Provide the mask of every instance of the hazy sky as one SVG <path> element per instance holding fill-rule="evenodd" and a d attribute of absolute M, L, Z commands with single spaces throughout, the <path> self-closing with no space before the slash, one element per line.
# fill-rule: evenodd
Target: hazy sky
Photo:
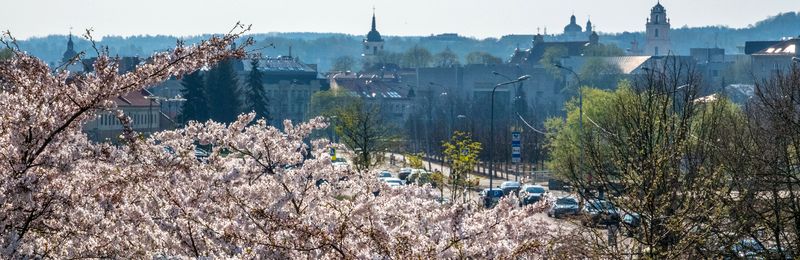
<path fill-rule="evenodd" d="M 373 5 L 376 9 L 379 31 L 384 35 L 426 35 L 450 32 L 481 38 L 515 34 L 535 34 L 538 27 L 553 34 L 562 31 L 573 11 L 582 27 L 589 16 L 598 29 L 605 32 L 642 31 L 650 9 L 657 1 L 639 0 L 412 0 L 231 0 L 226 1 L 190 0 L 10 0 L 0 4 L 0 29 L 9 30 L 20 39 L 51 34 L 67 34 L 71 26 L 79 34 L 86 28 L 94 28 L 95 36 L 155 34 L 186 35 L 226 32 L 237 21 L 253 25 L 253 32 L 338 32 L 362 35 L 368 31 Z M 673 27 L 715 25 L 742 27 L 780 12 L 800 11 L 800 0 L 665 0 L 661 2 L 666 8 Z"/>

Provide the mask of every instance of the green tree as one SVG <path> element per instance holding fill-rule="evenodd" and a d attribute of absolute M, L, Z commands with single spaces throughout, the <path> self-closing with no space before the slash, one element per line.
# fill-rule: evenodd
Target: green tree
<path fill-rule="evenodd" d="M 583 85 L 605 89 L 612 89 L 617 85 L 618 81 L 623 73 L 621 68 L 615 64 L 609 63 L 605 59 L 597 57 L 588 57 L 585 63 L 578 72 L 582 81 Z"/>
<path fill-rule="evenodd" d="M 425 48 L 418 46 L 414 46 L 406 51 L 403 55 L 402 62 L 402 67 L 413 68 L 420 68 L 429 67 L 433 60 L 432 54 Z"/>
<path fill-rule="evenodd" d="M 212 120 L 225 123 L 234 121 L 237 117 L 239 113 L 240 104 L 236 74 L 234 70 L 232 60 L 224 60 L 219 63 L 209 71 L 206 80 L 206 90 L 208 94 L 209 115 Z"/>
<path fill-rule="evenodd" d="M 417 169 L 424 169 L 423 154 L 420 153 L 416 154 L 410 153 L 405 155 L 405 157 L 408 162 L 410 168 Z"/>
<path fill-rule="evenodd" d="M 346 55 L 344 56 L 340 56 L 335 59 L 334 58 L 333 64 L 332 71 L 341 71 L 339 72 L 349 71 L 353 70 L 353 69 L 355 65 L 355 61 L 352 56 Z"/>
<path fill-rule="evenodd" d="M 244 94 L 244 99 L 245 111 L 252 111 L 256 113 L 256 118 L 263 118 L 269 122 L 270 117 L 268 109 L 268 98 L 266 95 L 263 84 L 263 75 L 259 68 L 259 59 L 255 58 L 251 60 L 251 69 L 247 77 L 247 82 Z"/>
<path fill-rule="evenodd" d="M 481 64 L 485 65 L 498 64 L 502 64 L 502 59 L 498 57 L 492 55 L 486 52 L 479 51 L 475 51 L 469 53 L 466 57 L 466 64 Z"/>
<path fill-rule="evenodd" d="M 464 192 L 465 188 L 469 188 L 468 174 L 475 168 L 478 162 L 478 157 L 482 148 L 481 143 L 472 140 L 470 134 L 458 131 L 456 131 L 448 142 L 443 142 L 442 147 L 445 161 L 449 162 L 451 170 L 449 181 L 452 186 L 452 195 L 453 201 L 457 200 L 460 196 L 465 196 Z"/>
<path fill-rule="evenodd" d="M 548 121 L 549 147 L 552 152 L 549 164 L 556 173 L 570 182 L 584 199 L 603 198 L 629 213 L 639 214 L 642 226 L 631 232 L 631 236 L 611 247 L 604 243 L 593 243 L 594 238 L 605 240 L 606 234 L 588 239 L 578 238 L 578 242 L 587 246 L 583 250 L 615 258 L 640 252 L 641 248 L 648 248 L 642 257 L 649 259 L 709 258 L 708 251 L 721 248 L 713 234 L 722 236 L 721 228 L 730 224 L 728 205 L 722 198 L 731 194 L 728 185 L 732 168 L 728 168 L 724 154 L 732 140 L 730 126 L 743 119 L 738 108 L 723 98 L 711 99 L 699 99 L 699 78 L 692 74 L 681 76 L 676 72 L 647 74 L 642 80 L 624 84 L 613 92 L 584 88 L 583 129 L 579 128 L 578 109 L 574 100 L 567 104 L 568 115 L 565 123 L 560 123 L 557 119 Z"/>
<path fill-rule="evenodd" d="M 353 161 L 357 170 L 369 170 L 378 163 L 389 146 L 395 140 L 391 130 L 383 120 L 378 106 L 366 103 L 360 99 L 356 99 L 346 104 L 340 104 L 338 108 L 334 109 L 333 114 L 335 117 L 335 130 L 341 141 L 356 154 L 352 161 Z"/>
<path fill-rule="evenodd" d="M 191 120 L 200 121 L 205 121 L 209 119 L 208 97 L 206 91 L 204 77 L 201 71 L 198 70 L 183 77 L 181 83 L 183 87 L 181 94 L 186 100 L 182 105 L 180 118 L 181 122 L 187 122 Z"/>
<path fill-rule="evenodd" d="M 325 91 L 318 91 L 311 95 L 309 106 L 309 118 L 320 116 L 329 117 L 334 116 L 337 108 L 356 102 L 359 98 L 337 89 L 333 89 Z"/>
<path fill-rule="evenodd" d="M 434 57 L 434 60 L 435 66 L 440 67 L 447 67 L 456 66 L 460 64 L 458 56 L 448 47 L 446 49 L 439 53 Z"/>
<path fill-rule="evenodd" d="M 562 71 L 557 67 L 553 64 L 560 64 L 562 58 L 566 57 L 569 51 L 563 46 L 559 45 L 555 46 L 546 48 L 539 63 L 546 69 L 546 71 L 556 77 L 560 77 Z"/>

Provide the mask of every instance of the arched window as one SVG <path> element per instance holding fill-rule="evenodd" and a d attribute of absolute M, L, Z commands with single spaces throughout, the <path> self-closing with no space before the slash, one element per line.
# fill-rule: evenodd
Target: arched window
<path fill-rule="evenodd" d="M 657 45 L 655 48 L 654 46 L 654 56 L 659 56 L 659 49 Z"/>
<path fill-rule="evenodd" d="M 374 46 L 373 49 L 373 54 L 376 55 L 377 55 L 377 50 L 378 52 L 377 46 Z"/>
<path fill-rule="evenodd" d="M 658 38 L 658 28 L 656 28 L 656 33 L 655 31 L 656 35 L 656 38 Z"/>
<path fill-rule="evenodd" d="M 655 18 L 654 23 L 657 23 L 655 24 L 659 23 L 660 19 L 659 20 L 659 15 L 656 15 Z"/>

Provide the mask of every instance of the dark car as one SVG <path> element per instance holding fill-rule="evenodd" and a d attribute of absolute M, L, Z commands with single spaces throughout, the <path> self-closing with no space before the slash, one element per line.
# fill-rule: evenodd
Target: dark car
<path fill-rule="evenodd" d="M 602 225 L 617 225 L 620 221 L 620 217 L 618 212 L 615 206 L 611 203 L 607 201 L 603 200 L 591 200 L 586 202 L 583 209 L 583 213 L 586 217 L 581 220 L 582 224 L 586 225 L 590 225 L 594 226 L 599 224 Z"/>
<path fill-rule="evenodd" d="M 559 218 L 565 216 L 576 215 L 579 213 L 580 209 L 578 202 L 575 198 L 569 197 L 561 197 L 563 198 L 558 198 L 548 211 L 547 214 L 550 217 Z"/>
<path fill-rule="evenodd" d="M 500 187 L 505 195 L 518 194 L 520 190 L 521 185 L 519 182 L 513 181 L 506 181 L 502 183 Z"/>
<path fill-rule="evenodd" d="M 411 168 L 403 168 L 399 170 L 398 174 L 398 178 L 402 180 L 407 180 L 408 176 L 411 174 L 412 170 Z"/>
<path fill-rule="evenodd" d="M 487 188 L 482 191 L 480 195 L 481 196 L 481 200 L 486 208 L 490 208 L 495 206 L 504 195 L 503 190 L 498 188 L 494 188 L 490 189 Z"/>
<path fill-rule="evenodd" d="M 520 200 L 520 205 L 527 205 L 535 203 L 542 200 L 547 192 L 545 188 L 541 186 L 535 185 L 524 185 L 522 189 L 522 194 L 521 192 L 522 197 Z"/>

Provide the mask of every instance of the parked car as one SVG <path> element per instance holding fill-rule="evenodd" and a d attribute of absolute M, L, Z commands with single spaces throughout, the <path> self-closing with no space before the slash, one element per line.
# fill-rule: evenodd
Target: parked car
<path fill-rule="evenodd" d="M 751 238 L 745 238 L 738 241 L 727 250 L 723 251 L 725 252 L 722 259 L 794 259 L 793 254 L 789 248 L 784 248 L 781 252 L 773 243 L 763 242 L 765 241 L 760 242 Z"/>
<path fill-rule="evenodd" d="M 386 170 L 383 170 L 377 174 L 378 179 L 379 178 L 392 177 L 392 173 Z"/>
<path fill-rule="evenodd" d="M 596 199 L 587 201 L 584 206 L 582 211 L 585 217 L 581 220 L 582 224 L 587 225 L 595 226 L 598 224 L 602 225 L 617 224 L 620 222 L 620 217 L 618 212 L 615 206 L 611 203 L 607 201 L 603 200 Z"/>
<path fill-rule="evenodd" d="M 388 177 L 384 177 L 380 178 L 380 180 L 386 183 L 391 187 L 393 188 L 401 186 L 405 184 L 404 181 L 399 179 L 400 178 Z"/>
<path fill-rule="evenodd" d="M 412 170 L 411 168 L 401 168 L 399 172 L 398 173 L 398 178 L 402 180 L 407 180 L 408 176 L 411 174 Z"/>
<path fill-rule="evenodd" d="M 521 190 L 523 195 L 520 200 L 520 204 L 524 206 L 525 205 L 536 203 L 544 198 L 547 191 L 543 186 L 535 185 L 524 185 Z"/>
<path fill-rule="evenodd" d="M 575 198 L 571 197 L 563 197 L 556 199 L 555 203 L 551 206 L 547 213 L 549 217 L 559 218 L 565 216 L 576 215 L 580 213 L 580 208 L 578 202 Z"/>
<path fill-rule="evenodd" d="M 481 199 L 483 202 L 485 207 L 488 208 L 494 207 L 504 195 L 503 190 L 499 188 L 491 188 L 493 189 L 485 188 L 480 194 Z"/>
<path fill-rule="evenodd" d="M 502 183 L 500 187 L 506 196 L 512 194 L 518 194 L 520 189 L 521 185 L 519 182 L 513 181 L 506 181 Z"/>
<path fill-rule="evenodd" d="M 424 169 L 412 169 L 411 172 L 406 179 L 407 184 L 408 183 L 415 183 L 421 185 L 422 185 L 429 182 L 430 180 L 430 172 L 428 172 Z"/>

